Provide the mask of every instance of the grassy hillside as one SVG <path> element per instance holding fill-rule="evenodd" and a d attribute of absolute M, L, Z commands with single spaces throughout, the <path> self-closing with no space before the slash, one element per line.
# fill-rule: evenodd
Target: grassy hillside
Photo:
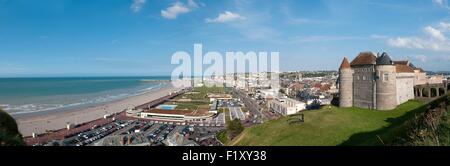
<path fill-rule="evenodd" d="M 448 96 L 435 100 L 427 106 L 427 111 L 423 114 L 421 116 L 417 116 L 411 119 L 405 124 L 405 128 L 403 132 L 399 132 L 397 137 L 392 141 L 392 145 L 411 146 L 450 146 L 450 94 Z"/>
<path fill-rule="evenodd" d="M 417 114 L 425 111 L 423 108 L 424 103 L 417 101 L 410 101 L 401 105 L 394 110 L 388 111 L 379 111 L 354 108 L 349 108 L 327 107 L 320 110 L 302 112 L 305 117 L 305 123 L 291 123 L 299 118 L 296 116 L 291 116 L 272 121 L 245 129 L 242 134 L 227 145 L 260 145 L 264 146 L 275 145 L 291 145 L 298 146 L 321 145 L 373 145 L 387 143 L 383 140 L 391 140 L 392 134 L 402 126 L 404 122 L 413 117 Z"/>

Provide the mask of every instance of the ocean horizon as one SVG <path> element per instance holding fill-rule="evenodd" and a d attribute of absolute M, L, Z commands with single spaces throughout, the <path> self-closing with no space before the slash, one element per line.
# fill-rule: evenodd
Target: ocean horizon
<path fill-rule="evenodd" d="M 51 111 L 65 110 L 99 105 L 100 104 L 119 100 L 138 95 L 167 86 L 168 82 L 164 82 L 170 80 L 169 76 L 105 76 L 88 76 L 84 77 L 28 77 L 6 78 L 0 78 L 0 108 L 14 116 Z M 166 80 L 162 82 L 157 80 Z"/>

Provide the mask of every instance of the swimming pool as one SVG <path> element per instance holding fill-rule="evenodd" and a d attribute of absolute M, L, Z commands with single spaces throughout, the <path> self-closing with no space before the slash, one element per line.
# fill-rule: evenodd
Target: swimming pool
<path fill-rule="evenodd" d="M 157 109 L 170 110 L 174 110 L 177 106 L 178 105 L 160 105 L 156 107 Z"/>

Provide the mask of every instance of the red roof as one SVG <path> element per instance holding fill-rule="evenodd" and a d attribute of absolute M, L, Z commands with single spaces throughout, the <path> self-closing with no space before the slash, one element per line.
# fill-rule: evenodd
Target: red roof
<path fill-rule="evenodd" d="M 373 53 L 369 52 L 362 52 L 351 62 L 351 66 L 356 65 L 374 65 L 376 64 L 376 60 L 377 58 Z"/>
<path fill-rule="evenodd" d="M 344 58 L 339 69 L 346 69 L 350 68 L 350 64 L 347 58 L 345 56 Z"/>
<path fill-rule="evenodd" d="M 396 72 L 399 73 L 414 73 L 414 69 L 407 65 L 402 65 L 398 64 L 394 66 L 396 66 Z"/>

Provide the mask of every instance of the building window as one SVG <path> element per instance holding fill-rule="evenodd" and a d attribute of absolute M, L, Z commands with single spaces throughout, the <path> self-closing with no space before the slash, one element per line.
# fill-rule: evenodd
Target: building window
<path fill-rule="evenodd" d="M 361 77 L 357 76 L 357 80 L 360 80 L 360 78 Z"/>
<path fill-rule="evenodd" d="M 388 81 L 389 79 L 389 75 L 390 74 L 387 73 L 383 74 L 383 79 L 384 81 Z"/>
<path fill-rule="evenodd" d="M 366 80 L 366 76 L 363 76 L 362 79 L 365 80 Z"/>

